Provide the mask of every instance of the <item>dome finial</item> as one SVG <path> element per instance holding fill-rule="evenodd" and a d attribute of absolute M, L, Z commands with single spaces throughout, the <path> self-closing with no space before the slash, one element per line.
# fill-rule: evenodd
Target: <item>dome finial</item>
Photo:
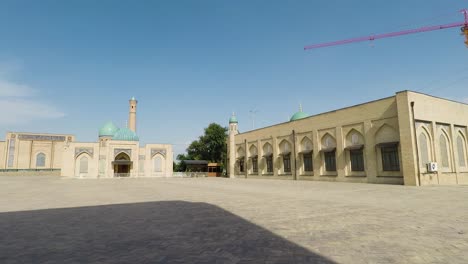
<path fill-rule="evenodd" d="M 299 103 L 299 112 L 303 112 L 303 110 L 302 103 Z"/>

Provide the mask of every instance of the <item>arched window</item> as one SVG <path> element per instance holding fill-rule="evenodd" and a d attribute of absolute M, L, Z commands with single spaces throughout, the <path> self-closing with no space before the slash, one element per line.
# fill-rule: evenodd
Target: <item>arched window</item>
<path fill-rule="evenodd" d="M 322 146 L 323 158 L 325 167 L 325 171 L 332 172 L 336 171 L 336 141 L 331 135 L 327 134 L 322 138 Z"/>
<path fill-rule="evenodd" d="M 419 149 L 420 161 L 420 167 L 425 167 L 428 162 L 430 162 L 429 152 L 427 136 L 426 136 L 425 132 L 423 132 L 419 135 L 418 140 Z"/>
<path fill-rule="evenodd" d="M 155 158 L 154 161 L 154 172 L 162 172 L 162 161 L 161 156 L 160 158 L 159 156 Z"/>
<path fill-rule="evenodd" d="M 466 144 L 465 140 L 462 135 L 459 134 L 457 138 L 457 147 L 459 166 L 462 167 L 466 167 Z"/>
<path fill-rule="evenodd" d="M 448 168 L 450 167 L 449 158 L 449 148 L 446 136 L 443 134 L 441 134 L 439 140 L 440 148 L 441 164 L 443 168 Z"/>
<path fill-rule="evenodd" d="M 266 143 L 263 147 L 263 153 L 264 153 L 263 157 L 265 158 L 266 168 L 266 173 L 268 174 L 273 173 L 273 149 L 271 145 L 272 144 Z"/>
<path fill-rule="evenodd" d="M 88 173 L 88 158 L 85 156 L 83 156 L 80 160 L 80 166 L 79 173 Z"/>
<path fill-rule="evenodd" d="M 283 172 L 286 173 L 290 173 L 291 171 L 291 150 L 290 143 L 285 140 L 283 140 L 280 144 L 280 156 L 282 157 L 283 165 Z"/>
<path fill-rule="evenodd" d="M 364 161 L 364 154 L 363 150 L 364 146 L 364 141 L 363 137 L 361 133 L 354 129 L 353 129 L 347 134 L 346 139 L 346 146 L 345 150 L 349 151 L 349 155 L 347 152 L 346 157 L 350 159 L 349 160 L 351 171 L 363 171 L 365 170 Z"/>
<path fill-rule="evenodd" d="M 46 157 L 44 153 L 38 153 L 36 156 L 36 167 L 45 167 L 45 161 Z"/>
<path fill-rule="evenodd" d="M 312 153 L 313 147 L 312 142 L 309 138 L 305 137 L 304 138 L 301 142 L 301 147 L 302 151 L 301 151 L 303 162 L 303 168 L 304 172 L 312 172 L 313 170 Z"/>
<path fill-rule="evenodd" d="M 249 150 L 250 152 L 250 157 L 252 164 L 252 173 L 258 173 L 258 154 L 257 147 L 253 145 L 252 145 Z"/>
<path fill-rule="evenodd" d="M 376 146 L 380 149 L 381 165 L 381 169 L 385 172 L 400 171 L 399 150 L 399 135 L 394 128 L 386 124 L 380 127 L 375 136 L 375 140 Z"/>

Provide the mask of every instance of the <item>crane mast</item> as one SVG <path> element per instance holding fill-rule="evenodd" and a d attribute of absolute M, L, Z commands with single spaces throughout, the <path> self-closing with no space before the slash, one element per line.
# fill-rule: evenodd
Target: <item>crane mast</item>
<path fill-rule="evenodd" d="M 304 50 L 307 50 L 332 46 L 347 44 L 357 42 L 367 41 L 371 41 L 379 39 L 399 36 L 430 31 L 438 30 L 456 27 L 461 27 L 462 35 L 466 36 L 465 37 L 465 43 L 468 48 L 468 9 L 464 9 L 460 11 L 464 14 L 464 22 L 456 22 L 448 24 L 439 25 L 433 26 L 428 26 L 415 29 L 411 29 L 407 30 L 388 33 L 374 35 L 362 37 L 348 39 L 331 42 L 309 45 L 304 47 Z"/>

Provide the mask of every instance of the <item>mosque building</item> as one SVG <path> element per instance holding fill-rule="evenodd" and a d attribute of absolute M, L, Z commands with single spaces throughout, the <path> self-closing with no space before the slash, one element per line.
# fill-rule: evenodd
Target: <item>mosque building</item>
<path fill-rule="evenodd" d="M 301 109 L 287 122 L 242 133 L 238 133 L 238 120 L 234 115 L 229 119 L 228 172 L 230 177 L 276 179 L 333 181 L 350 182 L 415 185 L 433 185 L 468 184 L 468 155 L 467 150 L 468 104 L 453 101 L 411 91 L 400 91 L 393 96 L 333 111 L 310 116 L 304 113 Z"/>
<path fill-rule="evenodd" d="M 7 132 L 6 141 L 0 141 L 0 175 L 58 175 L 71 177 L 90 178 L 135 177 L 171 177 L 173 172 L 173 156 L 172 145 L 166 144 L 147 144 L 140 147 L 139 138 L 136 133 L 136 119 L 137 101 L 133 96 L 129 101 L 129 110 L 128 127 L 118 128 L 113 122 L 107 122 L 100 128 L 97 142 L 75 142 L 75 136 L 67 134 L 56 134 Z"/>

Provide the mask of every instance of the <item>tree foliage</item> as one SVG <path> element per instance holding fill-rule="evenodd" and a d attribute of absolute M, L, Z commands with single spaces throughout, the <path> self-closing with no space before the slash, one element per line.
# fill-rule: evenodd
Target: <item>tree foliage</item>
<path fill-rule="evenodd" d="M 215 162 L 219 163 L 224 164 L 226 157 L 226 153 L 227 149 L 226 145 L 227 137 L 227 133 L 228 129 L 216 123 L 211 123 L 208 127 L 204 129 L 204 134 L 190 144 L 186 150 L 187 154 L 180 154 L 176 157 L 179 161 L 190 160 L 206 160 L 210 162 Z M 185 164 L 182 162 L 180 162 L 177 167 L 177 171 L 185 171 Z"/>

